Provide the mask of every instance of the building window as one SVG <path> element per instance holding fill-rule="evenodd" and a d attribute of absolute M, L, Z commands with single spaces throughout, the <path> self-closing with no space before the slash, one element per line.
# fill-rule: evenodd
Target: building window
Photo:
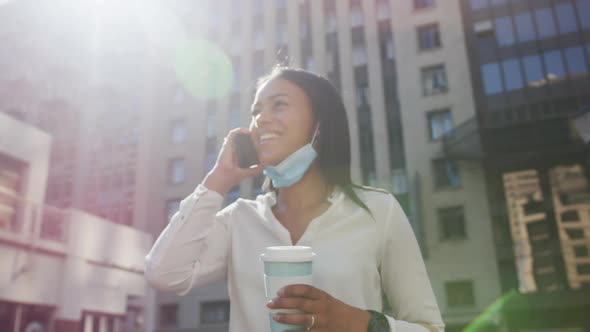
<path fill-rule="evenodd" d="M 485 95 L 491 95 L 499 93 L 503 91 L 503 86 L 502 79 L 500 71 L 500 67 L 498 63 L 492 63 L 488 64 L 482 65 L 482 75 Z"/>
<path fill-rule="evenodd" d="M 282 45 L 287 43 L 287 25 L 284 23 L 279 23 L 277 24 L 276 35 L 276 41 L 277 45 Z"/>
<path fill-rule="evenodd" d="M 217 122 L 216 124 L 217 118 L 217 113 L 214 109 L 209 109 L 207 112 L 207 137 L 212 137 L 216 135 L 216 130 Z"/>
<path fill-rule="evenodd" d="M 375 159 L 373 135 L 372 116 L 370 108 L 366 106 L 364 107 L 358 107 L 357 118 L 359 126 L 359 142 L 361 154 L 361 164 L 363 185 L 375 185 L 376 176 L 375 169 Z M 360 89 L 362 91 L 366 89 Z"/>
<path fill-rule="evenodd" d="M 358 44 L 353 46 L 353 52 L 352 56 L 353 60 L 353 65 L 355 66 L 359 66 L 367 64 L 367 56 L 366 49 L 364 44 Z"/>
<path fill-rule="evenodd" d="M 308 56 L 307 56 L 305 64 L 307 70 L 313 72 L 316 70 L 315 61 L 315 60 L 312 55 Z"/>
<path fill-rule="evenodd" d="M 188 132 L 185 120 L 183 119 L 179 119 L 172 122 L 171 139 L 174 144 L 178 144 L 186 142 L 188 136 Z"/>
<path fill-rule="evenodd" d="M 408 182 L 405 169 L 394 169 L 396 170 L 392 170 L 392 193 L 396 195 L 408 193 Z"/>
<path fill-rule="evenodd" d="M 460 281 L 446 282 L 445 287 L 447 299 L 447 303 L 449 307 L 467 306 L 471 306 L 475 304 L 475 300 L 473 282 L 469 280 L 464 281 Z"/>
<path fill-rule="evenodd" d="M 538 29 L 540 38 L 547 38 L 555 36 L 557 34 L 556 27 L 553 15 L 551 9 L 547 8 L 540 9 L 536 9 L 534 13 L 535 17 L 536 25 Z"/>
<path fill-rule="evenodd" d="M 172 327 L 176 327 L 178 323 L 178 304 L 164 304 L 160 305 L 159 314 L 159 326 L 163 328 Z"/>
<path fill-rule="evenodd" d="M 423 9 L 430 8 L 435 6 L 435 0 L 414 0 L 414 8 L 417 10 Z"/>
<path fill-rule="evenodd" d="M 519 61 L 518 59 L 510 59 L 502 62 L 502 65 L 505 83 L 506 90 L 510 91 L 523 88 L 523 81 L 520 68 Z"/>
<path fill-rule="evenodd" d="M 202 324 L 206 324 L 225 323 L 229 322 L 230 310 L 230 306 L 229 301 L 215 301 L 213 302 L 202 302 L 200 308 L 200 315 Z"/>
<path fill-rule="evenodd" d="M 484 8 L 487 8 L 488 5 L 487 0 L 470 0 L 472 10 L 476 10 Z"/>
<path fill-rule="evenodd" d="M 462 239 L 466 237 L 465 224 L 464 208 L 461 206 L 451 207 L 441 208 L 437 211 L 440 228 L 440 238 L 443 240 Z"/>
<path fill-rule="evenodd" d="M 185 160 L 181 158 L 177 158 L 169 161 L 169 180 L 171 184 L 179 184 L 183 182 L 184 182 L 186 174 L 185 173 Z"/>
<path fill-rule="evenodd" d="M 556 50 L 552 51 L 544 52 L 543 57 L 545 62 L 547 74 L 547 78 L 550 80 L 554 80 L 565 76 L 565 69 L 562 56 L 560 50 Z"/>
<path fill-rule="evenodd" d="M 437 111 L 428 112 L 427 117 L 429 125 L 429 132 L 431 140 L 436 140 L 440 138 L 444 135 L 451 132 L 453 129 L 453 122 L 450 110 L 441 110 Z"/>
<path fill-rule="evenodd" d="M 527 56 L 523 58 L 523 62 L 526 79 L 529 86 L 533 86 L 539 84 L 543 81 L 545 76 L 544 73 L 543 68 L 540 57 L 537 55 L 530 55 L 532 56 Z"/>
<path fill-rule="evenodd" d="M 176 200 L 171 200 L 167 201 L 166 206 L 166 213 L 167 221 L 170 221 L 171 219 L 174 215 L 179 209 L 180 204 L 180 200 L 178 199 L 174 199 Z"/>
<path fill-rule="evenodd" d="M 376 14 L 377 18 L 379 21 L 383 20 L 387 20 L 389 19 L 391 14 L 389 0 L 378 0 L 376 4 Z"/>
<path fill-rule="evenodd" d="M 519 42 L 524 42 L 534 40 L 536 39 L 536 33 L 531 14 L 528 12 L 526 12 L 515 16 L 515 21 L 517 34 Z"/>
<path fill-rule="evenodd" d="M 427 67 L 422 69 L 422 76 L 423 94 L 426 96 L 439 94 L 444 93 L 448 91 L 448 86 L 445 68 L 444 65 L 435 65 L 437 66 Z"/>
<path fill-rule="evenodd" d="M 456 188 L 461 185 L 461 181 L 458 167 L 455 161 L 450 160 L 446 159 L 437 159 L 433 161 L 433 165 L 434 179 L 435 188 L 439 189 L 452 188 Z"/>
<path fill-rule="evenodd" d="M 577 270 L 578 274 L 583 275 L 590 275 L 590 263 L 585 263 L 587 264 L 578 264 L 577 266 Z"/>
<path fill-rule="evenodd" d="M 581 229 L 566 229 L 566 232 L 568 236 L 571 240 L 582 239 L 584 238 L 584 231 Z"/>
<path fill-rule="evenodd" d="M 419 50 L 421 51 L 435 49 L 441 47 L 441 42 L 440 38 L 439 25 L 437 24 L 430 24 L 417 27 L 417 31 Z"/>
<path fill-rule="evenodd" d="M 394 60 L 395 58 L 395 48 L 393 38 L 390 36 L 389 35 L 385 41 L 385 54 L 386 58 L 390 60 Z"/>
<path fill-rule="evenodd" d="M 333 9 L 329 11 L 326 11 L 325 15 L 325 32 L 328 33 L 332 33 L 337 31 L 337 21 L 336 14 Z"/>
<path fill-rule="evenodd" d="M 257 50 L 263 50 L 265 46 L 265 37 L 264 30 L 260 29 L 255 32 L 255 37 L 254 48 Z"/>
<path fill-rule="evenodd" d="M 237 128 L 241 126 L 240 111 L 238 108 L 231 108 L 229 112 L 230 122 L 230 126 L 233 130 L 233 128 Z"/>
<path fill-rule="evenodd" d="M 571 47 L 564 50 L 568 71 L 571 76 L 585 76 L 588 72 L 588 67 L 585 60 L 584 53 L 582 47 Z"/>
<path fill-rule="evenodd" d="M 499 46 L 508 46 L 514 44 L 515 40 L 512 23 L 511 18 L 507 16 L 502 16 L 504 17 L 499 17 L 495 19 L 495 27 L 496 39 Z"/>
<path fill-rule="evenodd" d="M 555 7 L 559 29 L 561 34 L 569 33 L 577 31 L 578 27 L 577 26 L 577 20 L 574 11 L 573 6 L 569 3 L 561 3 Z"/>
<path fill-rule="evenodd" d="M 583 29 L 590 29 L 590 0 L 577 0 L 576 3 L 576 8 L 577 6 L 576 12 L 577 12 L 579 16 L 579 20 L 581 23 Z"/>
<path fill-rule="evenodd" d="M 369 92 L 369 87 L 366 85 L 357 85 L 356 90 L 356 99 L 357 107 L 361 107 L 368 106 L 370 105 L 369 98 L 370 97 Z"/>
<path fill-rule="evenodd" d="M 350 7 L 350 21 L 351 27 L 353 27 L 362 26 L 364 22 L 363 12 L 361 6 L 360 1 L 356 0 L 351 0 Z"/>
<path fill-rule="evenodd" d="M 575 257 L 588 257 L 589 255 L 589 253 L 588 246 L 584 245 L 577 245 L 575 246 L 574 247 L 574 251 Z"/>

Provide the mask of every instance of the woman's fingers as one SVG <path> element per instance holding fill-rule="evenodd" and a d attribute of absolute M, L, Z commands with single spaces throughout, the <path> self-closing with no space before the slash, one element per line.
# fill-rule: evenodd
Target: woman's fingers
<path fill-rule="evenodd" d="M 287 324 L 303 326 L 307 327 L 311 326 L 313 321 L 313 327 L 317 327 L 318 323 L 317 321 L 317 317 L 312 318 L 312 314 L 283 314 L 277 313 L 272 316 L 274 320 L 280 323 Z"/>
<path fill-rule="evenodd" d="M 313 312 L 317 312 L 315 301 L 306 298 L 298 297 L 284 298 L 280 297 L 274 299 L 266 305 L 271 309 L 297 309 L 309 313 Z"/>

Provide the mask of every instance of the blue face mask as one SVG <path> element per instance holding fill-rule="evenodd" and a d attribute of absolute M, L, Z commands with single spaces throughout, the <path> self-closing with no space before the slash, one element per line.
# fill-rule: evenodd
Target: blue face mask
<path fill-rule="evenodd" d="M 277 188 L 288 187 L 299 181 L 303 176 L 317 157 L 317 153 L 313 147 L 313 146 L 319 127 L 317 126 L 313 136 L 312 141 L 293 153 L 277 165 L 275 166 L 266 166 L 264 169 L 264 175 L 268 177 L 272 180 L 273 187 Z"/>

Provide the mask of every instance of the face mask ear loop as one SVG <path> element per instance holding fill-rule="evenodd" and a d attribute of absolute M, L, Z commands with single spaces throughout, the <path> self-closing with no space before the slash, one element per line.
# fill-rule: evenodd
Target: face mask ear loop
<path fill-rule="evenodd" d="M 312 137 L 311 143 L 310 143 L 312 147 L 313 147 L 316 141 L 316 139 L 319 133 L 319 125 L 320 127 L 319 122 L 316 126 L 314 133 Z"/>

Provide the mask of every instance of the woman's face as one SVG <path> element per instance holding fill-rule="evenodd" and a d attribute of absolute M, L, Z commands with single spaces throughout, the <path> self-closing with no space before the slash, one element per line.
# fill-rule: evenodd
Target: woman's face
<path fill-rule="evenodd" d="M 306 144 L 310 143 L 315 127 L 315 122 L 310 100 L 301 88 L 287 80 L 276 77 L 261 85 L 257 92 L 251 108 L 252 119 L 250 129 L 262 165 L 276 165 Z"/>

